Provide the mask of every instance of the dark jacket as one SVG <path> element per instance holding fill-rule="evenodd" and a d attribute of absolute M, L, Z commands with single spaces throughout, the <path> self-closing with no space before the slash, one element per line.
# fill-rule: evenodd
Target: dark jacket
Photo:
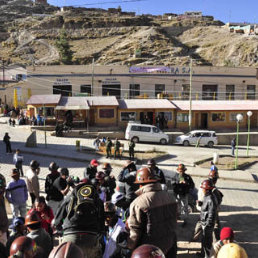
<path fill-rule="evenodd" d="M 130 210 L 130 215 L 128 221 L 130 231 L 130 235 L 128 241 L 128 245 L 130 249 L 134 249 L 138 246 L 145 244 L 152 244 L 162 249 L 165 254 L 176 244 L 176 226 L 177 220 L 176 216 L 177 210 L 177 206 L 175 198 L 164 190 L 163 192 L 160 183 L 152 183 L 146 185 L 139 189 L 136 193 L 139 196 L 131 203 Z"/>
<path fill-rule="evenodd" d="M 84 178 L 91 179 L 95 178 L 95 176 L 97 172 L 97 167 L 96 167 L 89 165 L 86 169 L 85 167 L 84 174 Z"/>
<path fill-rule="evenodd" d="M 190 190 L 194 188 L 194 183 L 190 175 L 189 175 L 185 173 L 183 174 L 184 182 L 186 183 L 180 183 L 180 175 L 181 174 L 177 173 L 174 180 L 173 186 L 175 194 L 184 195 L 188 194 Z"/>
<path fill-rule="evenodd" d="M 106 196 L 107 194 L 106 201 L 110 201 L 113 194 L 114 194 L 114 190 L 116 187 L 116 181 L 114 177 L 110 176 L 105 176 L 103 185 L 101 186 L 104 187 L 105 187 L 106 191 Z"/>
<path fill-rule="evenodd" d="M 155 166 L 154 170 L 155 174 L 159 179 L 160 180 L 159 183 L 164 184 L 166 184 L 166 181 L 163 171 L 156 166 Z"/>
<path fill-rule="evenodd" d="M 53 185 L 55 180 L 61 175 L 57 172 L 53 173 L 51 173 L 47 175 L 45 183 L 45 193 L 47 194 L 46 199 L 47 201 L 51 200 L 56 201 L 60 201 L 60 194 L 58 189 Z"/>
<path fill-rule="evenodd" d="M 215 223 L 216 213 L 217 207 L 215 198 L 212 193 L 209 193 L 205 195 L 203 201 L 201 208 L 200 221 L 201 219 L 201 225 L 207 227 L 213 227 Z"/>
<path fill-rule="evenodd" d="M 0 231 L 5 232 L 9 231 L 8 230 L 8 219 L 6 211 L 5 203 L 5 199 L 2 197 L 0 197 Z"/>
<path fill-rule="evenodd" d="M 118 177 L 118 181 L 125 183 L 125 196 L 127 200 L 133 201 L 136 197 L 135 191 L 138 190 L 139 186 L 136 184 L 134 184 L 134 183 L 136 179 L 136 171 L 129 172 L 128 168 L 124 168 L 119 174 Z"/>

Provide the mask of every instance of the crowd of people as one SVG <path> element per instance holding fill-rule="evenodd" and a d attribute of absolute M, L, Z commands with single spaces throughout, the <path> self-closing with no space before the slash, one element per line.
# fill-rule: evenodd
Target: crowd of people
<path fill-rule="evenodd" d="M 201 237 L 201 250 L 198 257 L 215 258 L 247 257 L 245 250 L 235 242 L 233 229 L 229 227 L 221 228 L 219 217 L 219 208 L 223 200 L 223 195 L 216 185 L 219 175 L 217 168 L 213 163 L 206 179 L 204 179 L 197 190 L 193 180 L 186 172 L 188 168 L 183 164 L 178 165 L 176 175 L 172 178 L 171 189 L 167 187 L 167 180 L 163 172 L 157 165 L 155 159 L 150 159 L 146 165 L 137 170 L 136 165 L 133 160 L 127 160 L 116 179 L 112 172 L 112 165 L 108 163 L 101 164 L 95 159 L 91 160 L 89 166 L 85 168 L 82 179 L 69 175 L 69 168 L 61 168 L 54 161 L 49 164 L 49 173 L 46 177 L 45 182 L 44 196 L 41 195 L 39 183 L 40 163 L 35 160 L 31 160 L 29 170 L 23 175 L 22 164 L 23 158 L 18 149 L 13 157 L 15 166 L 10 173 L 12 180 L 7 183 L 4 176 L 0 174 L 0 258 L 13 257 L 21 258 L 50 257 L 79 258 L 83 257 L 94 258 L 142 258 L 161 257 L 172 258 L 177 257 L 177 226 L 186 227 L 189 221 L 189 213 L 188 204 L 190 195 L 194 197 L 200 216 L 195 228 L 192 240 L 194 241 Z M 12 222 L 9 226 L 5 203 L 5 199 L 9 202 L 12 213 Z M 31 208 L 27 209 L 29 196 L 31 200 Z"/>

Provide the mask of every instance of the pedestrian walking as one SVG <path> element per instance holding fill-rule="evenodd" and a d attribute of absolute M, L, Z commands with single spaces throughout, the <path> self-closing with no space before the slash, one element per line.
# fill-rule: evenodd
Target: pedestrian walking
<path fill-rule="evenodd" d="M 3 140 L 4 144 L 5 142 L 6 148 L 6 153 L 9 154 L 7 153 L 12 153 L 11 145 L 10 138 L 9 134 L 6 132 L 4 137 Z"/>
<path fill-rule="evenodd" d="M 21 177 L 25 176 L 24 175 L 22 166 L 24 159 L 22 155 L 21 154 L 19 149 L 16 149 L 16 151 L 13 157 L 13 161 L 16 168 L 20 174 Z"/>
<path fill-rule="evenodd" d="M 148 159 L 147 165 L 148 167 L 152 172 L 159 180 L 159 183 L 162 185 L 163 189 L 166 185 L 166 181 L 163 171 L 156 165 L 156 161 L 154 159 L 150 159 L 149 161 Z"/>
<path fill-rule="evenodd" d="M 145 244 L 151 244 L 153 243 L 163 251 L 167 258 L 175 258 L 177 253 L 177 246 L 176 227 L 177 219 L 176 213 L 177 207 L 175 198 L 171 196 L 168 192 L 162 190 L 161 184 L 160 184 L 155 176 L 148 168 L 145 167 L 138 170 L 137 172 L 135 184 L 141 185 L 140 186 L 139 190 L 135 191 L 138 197 L 130 204 L 130 214 L 128 220 L 129 232 L 128 245 L 129 249 L 133 250 L 138 246 Z"/>
<path fill-rule="evenodd" d="M 121 160 L 120 149 L 121 145 L 120 141 L 116 138 L 114 144 L 114 159 L 116 159 L 117 155 L 118 155 Z"/>
<path fill-rule="evenodd" d="M 7 185 L 6 190 L 6 197 L 11 207 L 13 218 L 14 219 L 18 217 L 18 216 L 25 217 L 26 215 L 26 203 L 28 199 L 28 192 L 26 184 L 24 180 L 20 178 L 20 174 L 17 169 L 12 169 L 11 175 L 12 179 L 12 181 Z"/>
<path fill-rule="evenodd" d="M 107 140 L 105 144 L 106 148 L 106 156 L 107 154 L 106 158 L 111 158 L 112 154 L 111 155 L 112 142 L 110 138 L 108 137 L 107 136 Z"/>
<path fill-rule="evenodd" d="M 133 139 L 131 139 L 128 144 L 129 146 L 129 158 L 130 160 L 134 160 L 134 156 L 135 150 L 134 152 L 135 145 L 135 141 L 134 143 Z"/>
<path fill-rule="evenodd" d="M 94 141 L 93 143 L 93 147 L 94 146 L 96 151 L 99 151 L 99 148 L 101 141 L 98 136 Z"/>
<path fill-rule="evenodd" d="M 236 138 L 233 138 L 231 142 L 231 155 L 234 156 L 235 154 L 234 155 L 236 144 Z"/>
<path fill-rule="evenodd" d="M 31 197 L 31 202 L 33 207 L 34 207 L 34 203 L 36 198 L 39 198 L 39 189 L 40 191 L 39 184 L 38 175 L 40 171 L 40 165 L 36 160 L 32 160 L 30 163 L 30 168 L 26 173 L 26 179 L 27 187 Z"/>

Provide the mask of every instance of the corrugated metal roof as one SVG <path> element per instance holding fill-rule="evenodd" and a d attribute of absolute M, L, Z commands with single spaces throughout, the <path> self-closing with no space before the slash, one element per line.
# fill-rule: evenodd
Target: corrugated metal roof
<path fill-rule="evenodd" d="M 85 97 L 62 97 L 60 102 L 59 103 L 56 108 L 56 110 L 88 110 L 90 109 L 87 101 Z"/>
<path fill-rule="evenodd" d="M 55 95 L 35 95 L 31 96 L 29 100 L 27 101 L 27 105 L 34 105 L 39 104 L 37 105 L 44 104 L 44 105 L 51 104 L 58 104 L 61 98 L 61 94 L 57 94 Z"/>
<path fill-rule="evenodd" d="M 115 96 L 93 96 L 91 97 L 85 97 L 85 99 L 89 102 L 87 103 L 91 106 L 118 106 L 119 104 Z"/>
<path fill-rule="evenodd" d="M 165 99 L 126 99 L 122 100 L 119 100 L 119 108 L 122 109 L 174 109 L 176 108 L 169 100 Z"/>
<path fill-rule="evenodd" d="M 215 111 L 219 110 L 232 111 L 237 110 L 241 111 L 246 110 L 246 111 L 251 110 L 258 110 L 258 101 L 256 100 L 230 100 L 232 101 L 227 100 L 221 101 L 223 100 L 217 100 L 211 101 L 207 100 L 193 100 L 192 103 L 192 110 L 195 111 Z M 189 110 L 190 106 L 190 105 L 189 101 L 172 101 L 173 104 L 180 110 Z"/>

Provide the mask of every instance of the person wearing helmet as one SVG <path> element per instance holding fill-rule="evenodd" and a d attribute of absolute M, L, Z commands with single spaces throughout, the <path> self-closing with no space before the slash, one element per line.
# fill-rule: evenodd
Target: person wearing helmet
<path fill-rule="evenodd" d="M 188 204 L 189 192 L 193 190 L 195 186 L 191 176 L 185 173 L 187 169 L 184 164 L 179 164 L 177 168 L 178 173 L 176 174 L 175 179 L 175 183 L 173 184 L 174 188 L 174 192 L 177 200 L 179 204 L 180 210 L 181 218 L 183 221 L 182 228 L 186 225 L 189 212 L 188 209 Z"/>
<path fill-rule="evenodd" d="M 175 198 L 165 191 L 162 191 L 162 188 L 155 174 L 153 174 L 149 168 L 143 167 L 137 171 L 135 183 L 141 186 L 136 192 L 138 197 L 130 204 L 130 214 L 128 220 L 128 224 L 130 232 L 130 235 L 128 239 L 128 247 L 132 250 L 140 245 L 153 243 L 163 251 L 166 256 L 172 258 L 176 257 L 177 249 L 176 231 L 177 215 L 177 206 Z"/>
<path fill-rule="evenodd" d="M 103 203 L 100 199 L 97 192 L 95 187 L 91 183 L 88 179 L 87 182 L 76 185 L 71 193 L 70 198 L 65 198 L 61 205 L 59 207 L 55 216 L 54 224 L 57 230 L 63 232 L 63 242 L 71 242 L 79 246 L 82 250 L 85 256 L 85 257 L 100 258 L 102 251 L 101 247 L 100 240 L 105 231 L 104 228 L 104 210 Z"/>
<path fill-rule="evenodd" d="M 28 237 L 24 236 L 20 236 L 14 240 L 10 248 L 10 254 L 9 258 L 35 258 L 39 252 L 39 248 L 37 246 L 35 241 Z"/>
<path fill-rule="evenodd" d="M 54 213 L 55 213 L 61 200 L 62 200 L 62 195 L 60 199 L 60 194 L 57 188 L 55 187 L 54 186 L 54 182 L 60 175 L 60 173 L 58 171 L 59 166 L 54 162 L 51 162 L 49 166 L 50 175 L 49 173 L 46 177 L 45 186 L 46 200 L 48 205 L 50 206 Z"/>
<path fill-rule="evenodd" d="M 39 189 L 40 191 L 38 176 L 40 170 L 39 166 L 41 165 L 35 160 L 32 160 L 30 163 L 30 168 L 27 172 L 26 170 L 26 181 L 29 193 L 30 193 L 31 198 L 32 206 L 34 206 L 35 199 L 39 197 Z"/>
<path fill-rule="evenodd" d="M 83 258 L 85 257 L 81 249 L 75 244 L 71 242 L 64 242 L 60 244 L 52 250 L 49 256 L 49 258 Z"/>
<path fill-rule="evenodd" d="M 7 240 L 8 222 L 7 212 L 6 211 L 4 195 L 5 193 L 6 181 L 5 177 L 1 174 L 0 175 L 0 243 L 2 243 L 5 247 Z"/>
<path fill-rule="evenodd" d="M 136 178 L 136 167 L 134 162 L 129 160 L 127 160 L 123 168 L 119 174 L 118 177 L 118 181 L 122 183 L 124 183 L 125 196 L 126 200 L 125 207 L 123 208 L 127 209 L 136 197 L 135 191 L 138 190 L 139 186 L 136 184 L 134 184 L 134 182 Z"/>
<path fill-rule="evenodd" d="M 107 140 L 105 144 L 106 148 L 106 156 L 107 154 L 106 158 L 111 158 L 112 157 L 111 150 L 113 144 L 112 143 L 111 139 L 108 137 L 107 136 Z"/>
<path fill-rule="evenodd" d="M 212 250 L 211 248 L 210 258 L 217 258 L 218 253 L 222 246 L 226 245 L 224 244 L 234 243 L 232 242 L 237 243 L 234 240 L 234 233 L 232 229 L 233 228 L 228 227 L 224 227 L 220 232 L 220 240 L 218 241 L 214 244 L 213 245 Z"/>
<path fill-rule="evenodd" d="M 132 254 L 131 258 L 165 258 L 165 256 L 161 249 L 153 245 L 145 244 L 144 244 L 135 249 L 133 253 Z"/>
<path fill-rule="evenodd" d="M 9 253 L 11 245 L 12 245 L 13 241 L 17 238 L 21 236 L 25 236 L 26 234 L 26 228 L 24 224 L 25 224 L 25 219 L 22 217 L 18 217 L 14 219 L 12 225 L 9 227 L 13 230 L 12 231 L 10 235 L 6 244 L 6 246 L 8 253 Z"/>
<path fill-rule="evenodd" d="M 131 139 L 128 144 L 129 148 L 129 158 L 130 160 L 134 160 L 134 155 L 135 141 L 134 143 L 133 139 Z"/>
<path fill-rule="evenodd" d="M 121 160 L 120 149 L 121 145 L 120 141 L 116 138 L 114 144 L 114 158 L 115 160 L 118 155 Z"/>
<path fill-rule="evenodd" d="M 231 258 L 248 258 L 248 256 L 245 250 L 239 245 L 235 243 L 228 243 L 221 248 L 218 253 L 217 258 L 226 258 L 224 257 Z"/>
<path fill-rule="evenodd" d="M 26 203 L 28 199 L 28 192 L 26 184 L 24 180 L 20 178 L 20 174 L 18 170 L 13 168 L 11 173 L 12 181 L 7 185 L 6 190 L 6 197 L 11 206 L 13 217 L 14 218 L 18 217 L 20 213 L 20 217 L 25 217 L 26 213 Z"/>
<path fill-rule="evenodd" d="M 95 179 L 95 176 L 97 172 L 97 167 L 99 166 L 99 162 L 95 159 L 92 159 L 90 162 L 89 166 L 86 169 L 85 167 L 84 174 L 84 178 L 86 178 L 92 180 L 94 177 Z"/>
<path fill-rule="evenodd" d="M 158 167 L 156 164 L 156 161 L 154 159 L 150 159 L 149 161 L 148 159 L 147 165 L 148 167 L 152 172 L 153 173 L 159 178 L 159 182 L 163 185 L 166 185 L 166 181 L 163 171 L 159 168 Z"/>
<path fill-rule="evenodd" d="M 44 254 L 44 258 L 45 256 L 47 258 L 49 254 L 52 249 L 52 242 L 50 237 L 48 233 L 42 227 L 41 223 L 41 219 L 39 216 L 37 211 L 35 210 L 34 210 L 30 212 L 29 211 L 25 218 L 25 227 L 26 225 L 27 229 L 29 232 L 27 235 L 27 237 L 29 237 L 35 241 L 37 245 L 38 246 L 40 246 L 43 250 Z"/>
<path fill-rule="evenodd" d="M 212 190 L 214 187 L 210 180 L 206 179 L 201 184 L 201 188 L 203 189 L 204 195 L 203 204 L 202 202 L 200 217 L 200 221 L 202 228 L 202 242 L 201 255 L 206 258 L 208 258 L 210 254 L 210 252 L 212 245 L 213 240 L 212 237 L 213 232 L 216 218 L 217 208 L 217 203 L 216 203 L 214 195 L 212 194 Z"/>
<path fill-rule="evenodd" d="M 108 237 L 103 256 L 103 258 L 108 258 L 112 256 L 116 250 L 117 248 L 117 239 L 118 235 L 122 232 L 126 232 L 125 225 L 121 219 L 117 216 L 116 212 L 116 208 L 114 204 L 110 202 L 106 202 L 104 205 L 105 217 L 105 223 L 108 229 Z"/>

